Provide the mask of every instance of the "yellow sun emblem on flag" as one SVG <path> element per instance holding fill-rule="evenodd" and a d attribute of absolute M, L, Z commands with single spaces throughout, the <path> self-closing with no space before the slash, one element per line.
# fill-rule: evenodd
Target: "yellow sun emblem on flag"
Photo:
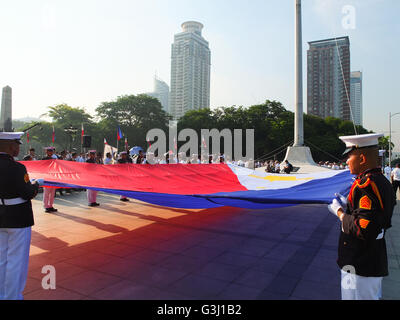
<path fill-rule="evenodd" d="M 258 179 L 269 180 L 270 182 L 281 181 L 296 181 L 309 180 L 313 180 L 313 178 L 299 178 L 295 176 L 268 176 L 262 177 L 255 175 L 249 175 L 249 177 L 258 178 Z"/>

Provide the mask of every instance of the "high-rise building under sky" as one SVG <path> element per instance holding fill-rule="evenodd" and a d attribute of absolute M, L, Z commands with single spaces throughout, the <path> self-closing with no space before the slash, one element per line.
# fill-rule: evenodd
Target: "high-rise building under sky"
<path fill-rule="evenodd" d="M 309 42 L 309 49 L 307 52 L 307 113 L 324 118 L 329 116 L 346 120 L 352 120 L 349 103 L 350 97 L 350 44 L 348 36 L 344 37 L 315 41 Z"/>
<path fill-rule="evenodd" d="M 171 88 L 170 95 L 169 111 L 174 119 L 178 119 L 184 115 L 188 110 L 196 110 L 210 107 L 210 65 L 211 67 L 210 56 L 211 56 L 208 42 L 202 36 L 203 24 L 193 21 L 189 21 L 182 24 L 183 31 L 175 35 L 171 53 L 171 80 L 170 84 Z"/>
<path fill-rule="evenodd" d="M 350 81 L 350 97 L 351 103 L 352 115 L 354 119 L 354 123 L 357 125 L 363 125 L 363 113 L 362 90 L 362 72 L 358 71 L 354 71 L 356 72 L 351 72 Z"/>
<path fill-rule="evenodd" d="M 169 86 L 163 81 L 155 76 L 154 79 L 154 91 L 146 94 L 148 95 L 155 98 L 159 100 L 162 106 L 164 111 L 169 112 Z"/>

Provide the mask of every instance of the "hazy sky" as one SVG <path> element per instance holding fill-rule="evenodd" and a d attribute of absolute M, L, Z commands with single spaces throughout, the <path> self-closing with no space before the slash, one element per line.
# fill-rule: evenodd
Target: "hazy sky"
<path fill-rule="evenodd" d="M 145 0 L 78 0 L 41 0 L 0 0 L 0 87 L 11 86 L 13 90 L 13 118 L 36 117 L 46 112 L 48 106 L 63 103 L 76 107 L 84 107 L 91 115 L 100 102 L 114 100 L 118 95 L 137 94 L 152 91 L 154 74 L 169 84 L 171 47 L 174 35 L 181 31 L 182 21 L 195 20 L 204 24 L 203 37 L 210 42 L 211 56 L 211 107 L 238 105 L 249 106 L 269 99 L 281 101 L 287 109 L 294 111 L 294 0 Z M 306 113 L 306 59 L 307 41 L 317 40 L 348 35 L 351 47 L 351 71 L 363 70 L 364 128 L 387 134 L 389 129 L 389 112 L 400 112 L 399 96 L 400 90 L 398 79 L 400 70 L 399 54 L 400 44 L 399 0 L 303 0 L 304 84 L 304 109 Z M 355 8 L 355 29 L 344 29 L 342 21 L 346 14 L 341 11 L 346 4 Z M 400 151 L 400 114 L 392 119 L 393 140 L 397 145 L 395 151 Z"/>

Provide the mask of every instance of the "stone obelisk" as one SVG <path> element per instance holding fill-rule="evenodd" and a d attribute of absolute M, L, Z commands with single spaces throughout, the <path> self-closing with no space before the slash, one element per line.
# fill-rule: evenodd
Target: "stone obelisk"
<path fill-rule="evenodd" d="M 285 159 L 286 160 L 293 164 L 309 164 L 316 165 L 312 157 L 310 149 L 304 146 L 303 108 L 303 91 L 302 52 L 302 31 L 301 8 L 301 0 L 295 0 L 296 19 L 295 24 L 295 117 L 294 140 L 294 145 L 288 148 Z"/>
<path fill-rule="evenodd" d="M 3 88 L 2 93 L 1 111 L 0 124 L 0 130 L 7 132 L 11 132 L 12 130 L 12 91 L 11 87 L 7 86 Z"/>

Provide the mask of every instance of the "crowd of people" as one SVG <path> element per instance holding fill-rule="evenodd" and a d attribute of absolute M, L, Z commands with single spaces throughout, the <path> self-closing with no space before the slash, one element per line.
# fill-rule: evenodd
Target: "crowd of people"
<path fill-rule="evenodd" d="M 268 173 L 284 173 L 289 174 L 294 171 L 294 168 L 292 164 L 290 164 L 288 160 L 282 161 L 284 162 L 280 162 L 277 160 L 270 160 L 264 163 L 265 168 L 266 167 L 265 171 Z"/>
<path fill-rule="evenodd" d="M 327 161 L 325 162 L 321 161 L 317 163 L 319 164 L 318 165 L 322 167 L 334 170 L 340 170 L 349 169 L 348 165 L 346 163 L 340 162 L 331 162 Z"/>
<path fill-rule="evenodd" d="M 385 176 L 391 183 L 394 190 L 394 193 L 397 194 L 397 190 L 400 189 L 400 163 L 397 163 L 393 169 L 388 165 L 383 169 L 383 173 Z"/>

